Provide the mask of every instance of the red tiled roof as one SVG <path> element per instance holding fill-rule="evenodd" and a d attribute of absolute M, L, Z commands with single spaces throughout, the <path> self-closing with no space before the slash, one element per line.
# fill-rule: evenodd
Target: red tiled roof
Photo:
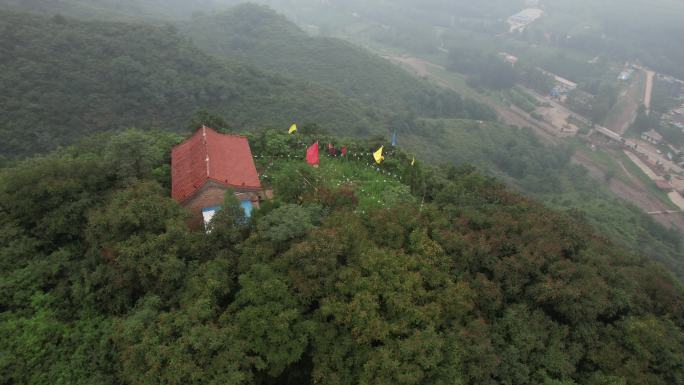
<path fill-rule="evenodd" d="M 190 138 L 172 149 L 172 198 L 179 202 L 183 202 L 210 180 L 231 188 L 252 190 L 261 189 L 260 183 L 247 138 L 240 136 L 227 135 L 221 134 L 208 127 L 202 127 Z"/>

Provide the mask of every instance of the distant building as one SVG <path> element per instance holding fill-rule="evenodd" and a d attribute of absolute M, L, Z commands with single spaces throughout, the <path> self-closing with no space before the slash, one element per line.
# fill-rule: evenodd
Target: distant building
<path fill-rule="evenodd" d="M 524 31 L 527 26 L 531 24 L 538 19 L 543 16 L 544 12 L 543 10 L 536 8 L 528 8 L 510 17 L 508 21 L 510 28 L 511 33 L 515 32 Z"/>
<path fill-rule="evenodd" d="M 679 129 L 684 131 L 684 116 L 678 116 L 671 119 L 671 124 Z"/>
<path fill-rule="evenodd" d="M 498 55 L 506 62 L 514 66 L 516 65 L 518 61 L 518 57 L 515 56 L 505 52 L 500 52 Z"/>
<path fill-rule="evenodd" d="M 621 72 L 618 78 L 618 80 L 622 81 L 626 81 L 630 80 L 634 72 L 634 70 L 630 69 L 628 69 Z"/>
<path fill-rule="evenodd" d="M 225 191 L 233 189 L 248 217 L 253 207 L 258 207 L 260 201 L 265 197 L 253 159 L 247 137 L 221 134 L 208 127 L 202 127 L 190 138 L 172 149 L 172 197 L 192 214 L 190 225 L 195 228 L 208 224 L 224 202 Z"/>
<path fill-rule="evenodd" d="M 664 180 L 658 180 L 656 181 L 655 181 L 657 188 L 668 193 L 674 191 L 674 189 L 672 185 L 668 181 Z"/>
<path fill-rule="evenodd" d="M 678 148 L 668 143 L 667 147 L 668 149 L 666 154 L 668 159 L 673 162 L 677 164 L 684 162 L 684 149 L 680 147 L 681 148 Z"/>
<path fill-rule="evenodd" d="M 574 90 L 578 88 L 577 84 L 571 81 L 556 75 L 551 74 L 554 78 L 554 79 L 559 86 L 566 89 L 570 91 Z"/>
<path fill-rule="evenodd" d="M 578 88 L 578 84 L 571 81 L 555 74 L 547 71 L 541 68 L 537 67 L 537 70 L 550 77 L 554 79 L 554 87 L 551 92 L 551 96 L 555 98 L 563 100 L 569 92 L 576 90 Z"/>
<path fill-rule="evenodd" d="M 659 133 L 654 130 L 651 130 L 647 132 L 644 132 L 641 136 L 642 139 L 650 143 L 655 145 L 659 145 L 663 141 L 663 137 Z"/>

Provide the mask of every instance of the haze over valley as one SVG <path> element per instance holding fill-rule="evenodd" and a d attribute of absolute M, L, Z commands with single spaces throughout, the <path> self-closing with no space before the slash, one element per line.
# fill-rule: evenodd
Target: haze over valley
<path fill-rule="evenodd" d="M 684 50 L 684 4 L 673 0 L 485 0 L 262 0 L 251 2 L 228 0 L 0 0 L 0 384 L 534 384 L 567 385 L 684 384 Z"/>

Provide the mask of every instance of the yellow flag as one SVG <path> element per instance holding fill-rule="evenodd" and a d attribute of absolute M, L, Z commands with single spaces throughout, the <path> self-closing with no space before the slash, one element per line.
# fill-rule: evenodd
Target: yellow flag
<path fill-rule="evenodd" d="M 412 162 L 411 161 L 411 166 L 414 166 L 415 164 L 415 157 L 414 155 Z"/>
<path fill-rule="evenodd" d="M 288 133 L 291 134 L 295 133 L 296 131 L 297 133 L 297 125 L 295 124 L 293 124 L 289 129 Z"/>
<path fill-rule="evenodd" d="M 375 160 L 377 164 L 381 164 L 384 159 L 385 159 L 383 155 L 382 155 L 384 147 L 385 146 L 381 146 L 373 155 Z"/>

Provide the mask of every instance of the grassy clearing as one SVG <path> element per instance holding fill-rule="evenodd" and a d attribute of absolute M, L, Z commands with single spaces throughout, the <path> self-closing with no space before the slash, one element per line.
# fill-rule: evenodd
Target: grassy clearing
<path fill-rule="evenodd" d="M 634 185 L 633 180 L 625 172 L 615 159 L 608 153 L 602 150 L 592 151 L 586 147 L 586 144 L 575 138 L 569 140 L 573 148 L 577 152 L 581 152 L 586 157 L 590 159 L 595 163 L 599 165 L 602 170 L 606 173 L 612 174 L 613 178 L 617 178 L 628 185 Z"/>
<path fill-rule="evenodd" d="M 375 207 L 390 207 L 399 202 L 414 200 L 409 188 L 399 180 L 399 176 L 392 174 L 385 170 L 382 165 L 378 166 L 370 163 L 370 159 L 347 159 L 322 156 L 319 168 L 311 168 L 312 177 L 302 182 L 313 184 L 319 190 L 323 188 L 334 191 L 342 189 L 353 192 L 354 196 L 358 201 L 358 209 L 363 211 Z M 273 162 L 271 166 L 266 168 L 264 183 L 268 184 L 270 181 L 277 180 L 284 172 L 303 166 L 304 159 L 279 159 Z"/>
<path fill-rule="evenodd" d="M 428 68 L 432 75 L 431 80 L 440 86 L 444 87 L 445 83 L 455 91 L 466 97 L 469 97 L 482 102 L 484 100 L 488 99 L 487 97 L 476 90 L 468 86 L 466 76 L 440 67 L 430 66 Z"/>
<path fill-rule="evenodd" d="M 523 90 L 519 87 L 515 87 L 501 92 L 507 100 L 519 108 L 528 113 L 532 113 L 539 106 L 539 102 L 532 96 Z"/>

